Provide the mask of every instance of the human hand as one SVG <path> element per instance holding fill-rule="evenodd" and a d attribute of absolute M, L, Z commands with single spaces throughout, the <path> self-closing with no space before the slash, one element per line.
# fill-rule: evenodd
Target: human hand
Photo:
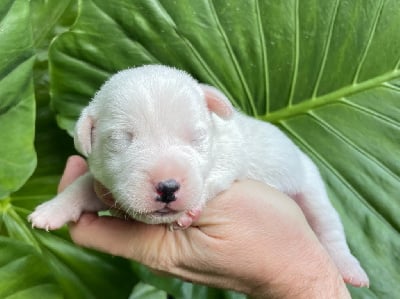
<path fill-rule="evenodd" d="M 69 225 L 72 239 L 80 245 L 141 262 L 157 272 L 167 273 L 185 280 L 216 287 L 235 290 L 259 298 L 351 298 L 338 271 L 308 225 L 300 209 L 290 198 L 266 185 L 252 181 L 242 181 L 233 184 L 231 188 L 208 202 L 199 220 L 185 230 L 170 231 L 166 225 L 150 225 L 131 220 L 127 220 L 111 217 L 100 217 L 94 214 L 84 214 L 77 223 Z M 87 170 L 83 159 L 75 157 L 70 159 L 60 185 L 60 191 Z"/>

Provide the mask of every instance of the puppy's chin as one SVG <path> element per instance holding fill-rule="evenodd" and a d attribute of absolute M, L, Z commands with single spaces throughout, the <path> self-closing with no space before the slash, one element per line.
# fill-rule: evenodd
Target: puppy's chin
<path fill-rule="evenodd" d="M 178 220 L 185 212 L 183 211 L 176 211 L 164 209 L 160 210 L 149 213 L 139 213 L 132 211 L 130 211 L 129 216 L 139 221 L 149 224 L 164 224 L 162 223 L 168 224 L 172 223 Z"/>

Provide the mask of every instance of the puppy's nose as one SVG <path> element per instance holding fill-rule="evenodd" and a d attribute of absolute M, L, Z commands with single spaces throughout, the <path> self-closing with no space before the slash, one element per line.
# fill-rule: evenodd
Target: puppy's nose
<path fill-rule="evenodd" d="M 159 201 L 166 203 L 169 203 L 176 200 L 175 192 L 179 190 L 180 186 L 180 185 L 176 180 L 172 179 L 167 179 L 169 180 L 162 181 L 158 183 L 156 187 L 156 191 L 158 192 L 159 196 L 157 196 L 156 200 Z"/>

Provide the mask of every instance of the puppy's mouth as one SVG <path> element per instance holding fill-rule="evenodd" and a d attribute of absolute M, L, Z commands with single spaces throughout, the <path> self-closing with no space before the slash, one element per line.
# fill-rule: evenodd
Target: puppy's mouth
<path fill-rule="evenodd" d="M 164 208 L 157 210 L 151 213 L 152 215 L 159 216 L 169 216 L 174 215 L 180 213 L 180 211 L 174 210 L 168 207 L 164 207 Z"/>

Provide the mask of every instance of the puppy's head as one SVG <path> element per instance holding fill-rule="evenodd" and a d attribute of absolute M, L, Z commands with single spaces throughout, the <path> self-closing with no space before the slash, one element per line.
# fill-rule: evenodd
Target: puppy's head
<path fill-rule="evenodd" d="M 134 218 L 149 223 L 166 223 L 175 221 L 182 212 L 204 205 L 203 186 L 213 162 L 211 153 L 214 133 L 213 114 L 222 119 L 230 119 L 233 109 L 228 99 L 218 90 L 210 86 L 200 84 L 185 72 L 169 67 L 157 65 L 149 65 L 119 72 L 113 76 L 101 87 L 88 107 L 84 109 L 76 125 L 75 143 L 78 150 L 88 158 L 91 171 L 96 178 L 111 191 L 118 205 Z"/>

